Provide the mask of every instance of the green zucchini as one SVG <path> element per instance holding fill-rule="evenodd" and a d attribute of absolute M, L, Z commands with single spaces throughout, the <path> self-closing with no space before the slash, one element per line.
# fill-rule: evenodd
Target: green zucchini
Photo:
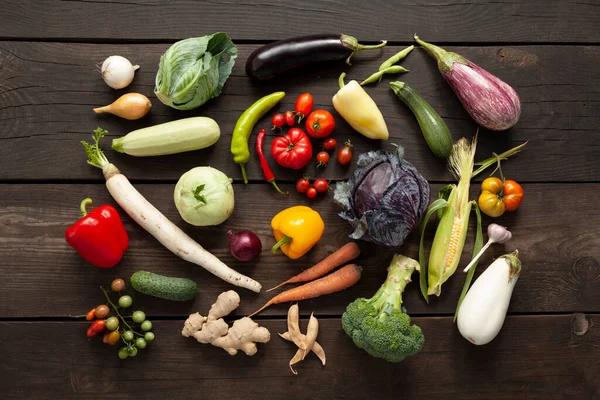
<path fill-rule="evenodd" d="M 206 117 L 192 117 L 161 124 L 137 130 L 131 132 L 125 136 L 113 140 L 112 147 L 116 151 L 138 157 L 166 155 L 202 149 L 210 146 L 217 142 L 220 136 L 220 129 L 217 123 L 213 119 Z"/>
<path fill-rule="evenodd" d="M 436 157 L 442 158 L 446 158 L 451 154 L 453 143 L 451 134 L 445 122 L 426 100 L 414 89 L 404 82 L 391 82 L 390 85 L 393 91 L 402 102 L 409 107 L 417 119 L 423 135 L 429 147 Z"/>
<path fill-rule="evenodd" d="M 192 299 L 196 296 L 197 288 L 197 284 L 192 280 L 185 278 L 177 278 L 164 276 L 141 270 L 135 272 L 131 277 L 131 283 L 133 288 L 137 291 L 144 294 L 169 300 L 178 301 L 187 301 Z"/>

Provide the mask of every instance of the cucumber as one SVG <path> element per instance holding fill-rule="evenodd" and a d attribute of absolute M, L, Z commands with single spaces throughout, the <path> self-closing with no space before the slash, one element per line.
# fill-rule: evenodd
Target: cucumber
<path fill-rule="evenodd" d="M 220 129 L 217 123 L 213 119 L 206 117 L 192 117 L 161 124 L 133 131 L 125 136 L 113 140 L 112 144 L 112 148 L 118 152 L 140 157 L 165 155 L 197 150 L 205 148 L 210 146 L 217 142 L 220 136 Z"/>
<path fill-rule="evenodd" d="M 185 278 L 177 278 L 164 276 L 141 270 L 135 272 L 131 277 L 131 286 L 137 291 L 144 294 L 169 300 L 178 301 L 187 301 L 192 299 L 196 296 L 197 288 L 197 284 L 192 280 Z"/>
<path fill-rule="evenodd" d="M 450 155 L 453 145 L 451 134 L 446 124 L 440 116 L 424 98 L 415 90 L 407 84 L 403 82 L 391 82 L 390 86 L 399 99 L 410 108 L 417 120 L 427 143 L 434 155 L 440 158 L 446 158 Z"/>

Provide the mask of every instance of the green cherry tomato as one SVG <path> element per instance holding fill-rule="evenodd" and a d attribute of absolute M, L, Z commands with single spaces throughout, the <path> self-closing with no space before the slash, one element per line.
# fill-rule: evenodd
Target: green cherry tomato
<path fill-rule="evenodd" d="M 143 338 L 139 338 L 135 340 L 135 345 L 138 349 L 142 349 L 146 348 L 147 344 L 146 340 Z"/>
<path fill-rule="evenodd" d="M 132 318 L 135 323 L 142 323 L 146 318 L 146 316 L 144 312 L 142 311 L 136 311 L 132 313 Z"/>
<path fill-rule="evenodd" d="M 123 308 L 127 308 L 131 306 L 132 304 L 132 300 L 131 296 L 127 295 L 123 296 L 121 296 L 118 301 L 119 306 Z"/>
<path fill-rule="evenodd" d="M 127 352 L 130 357 L 135 357 L 137 355 L 138 351 L 138 349 L 134 346 L 132 346 L 127 348 Z"/>
<path fill-rule="evenodd" d="M 150 342 L 154 340 L 155 336 L 153 332 L 146 332 L 144 336 L 144 338 L 146 342 Z"/>
<path fill-rule="evenodd" d="M 123 347 L 119 349 L 118 353 L 118 357 L 121 359 L 125 359 L 129 357 L 129 353 L 128 352 L 127 347 Z"/>
<path fill-rule="evenodd" d="M 124 331 L 122 335 L 123 339 L 128 342 L 132 341 L 134 338 L 134 334 L 132 331 L 128 330 L 126 331 Z"/>
<path fill-rule="evenodd" d="M 152 328 L 152 324 L 149 320 L 145 320 L 141 325 L 141 329 L 144 331 L 150 331 Z"/>
<path fill-rule="evenodd" d="M 113 316 L 112 316 L 108 318 L 105 323 L 105 328 L 109 330 L 110 331 L 115 331 L 119 326 L 119 320 L 117 317 Z"/>

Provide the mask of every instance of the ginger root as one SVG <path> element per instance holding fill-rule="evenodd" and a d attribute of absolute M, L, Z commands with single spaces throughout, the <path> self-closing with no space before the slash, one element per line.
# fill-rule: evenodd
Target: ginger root
<path fill-rule="evenodd" d="M 198 313 L 191 314 L 184 324 L 182 335 L 185 337 L 193 336 L 198 342 L 205 344 L 210 344 L 222 348 L 231 355 L 236 355 L 239 349 L 249 356 L 256 354 L 257 350 L 257 343 L 267 343 L 270 339 L 270 333 L 266 328 L 257 326 L 259 325 L 247 316 L 235 321 L 231 328 L 222 318 L 230 313 L 238 307 L 240 303 L 240 296 L 234 291 L 230 290 L 219 295 L 216 301 L 212 306 L 207 317 L 202 316 Z"/>

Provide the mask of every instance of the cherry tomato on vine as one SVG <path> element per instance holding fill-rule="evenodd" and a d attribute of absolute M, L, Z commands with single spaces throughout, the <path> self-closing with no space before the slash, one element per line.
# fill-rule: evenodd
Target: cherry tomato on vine
<path fill-rule="evenodd" d="M 326 150 L 334 150 L 337 145 L 337 143 L 336 139 L 332 138 L 329 138 L 325 140 L 323 144 L 323 148 Z"/>
<path fill-rule="evenodd" d="M 96 317 L 95 312 L 96 314 L 96 309 L 94 308 L 92 309 L 86 313 L 86 320 L 90 321 L 95 319 Z"/>
<path fill-rule="evenodd" d="M 123 279 L 119 278 L 116 279 L 114 279 L 111 283 L 111 289 L 115 292 L 119 292 L 125 289 L 125 283 Z"/>
<path fill-rule="evenodd" d="M 326 166 L 328 162 L 330 157 L 328 153 L 326 151 L 322 151 L 317 154 L 316 159 L 318 163 L 317 162 L 317 167 L 324 167 Z"/>
<path fill-rule="evenodd" d="M 95 308 L 95 314 L 97 318 L 99 318 L 103 319 L 107 317 L 110 311 L 109 307 L 108 306 L 103 304 L 104 305 L 100 305 Z"/>
<path fill-rule="evenodd" d="M 324 138 L 330 135 L 333 131 L 335 127 L 335 122 L 334 118 L 332 114 L 325 110 L 314 110 L 308 117 L 306 121 L 306 128 L 307 132 L 311 137 L 316 138 Z"/>
<path fill-rule="evenodd" d="M 120 333 L 117 331 L 110 331 L 112 332 L 107 332 L 103 337 L 103 343 L 110 344 L 108 345 L 113 345 L 117 344 L 120 338 Z"/>
<path fill-rule="evenodd" d="M 344 143 L 344 144 L 339 150 L 337 154 L 337 160 L 339 164 L 343 166 L 347 166 L 352 160 L 353 156 L 353 152 L 352 148 L 353 146 L 350 140 L 349 140 Z"/>
<path fill-rule="evenodd" d="M 307 177 L 302 177 L 304 178 L 299 179 L 296 184 L 296 190 L 300 193 L 306 193 L 307 191 L 310 187 L 310 183 Z"/>
<path fill-rule="evenodd" d="M 324 179 L 320 178 L 322 179 L 317 179 L 313 184 L 313 186 L 317 192 L 321 193 L 325 193 L 329 190 L 329 186 L 328 182 Z"/>
<path fill-rule="evenodd" d="M 287 111 L 284 116 L 285 123 L 290 127 L 295 125 L 295 116 L 293 112 L 291 111 Z"/>
<path fill-rule="evenodd" d="M 105 327 L 105 322 L 103 319 L 99 319 L 94 321 L 87 330 L 86 334 L 87 334 L 88 339 L 89 338 L 93 337 L 104 331 Z"/>
<path fill-rule="evenodd" d="M 317 190 L 313 187 L 312 187 L 307 190 L 306 194 L 309 199 L 313 199 L 316 198 L 317 194 Z"/>
<path fill-rule="evenodd" d="M 295 111 L 295 115 L 297 118 L 297 122 L 300 123 L 304 117 L 308 116 L 312 110 L 314 103 L 313 96 L 309 93 L 303 93 L 297 98 L 294 109 Z"/>
<path fill-rule="evenodd" d="M 284 126 L 285 122 L 285 118 L 283 114 L 279 113 L 276 113 L 278 114 L 273 115 L 271 122 L 272 123 L 271 130 L 281 129 Z"/>
<path fill-rule="evenodd" d="M 524 195 L 524 191 L 520 184 L 513 180 L 505 180 L 503 189 L 504 193 L 504 203 L 506 207 L 506 211 L 512 211 L 516 210 L 519 206 L 522 200 Z"/>

